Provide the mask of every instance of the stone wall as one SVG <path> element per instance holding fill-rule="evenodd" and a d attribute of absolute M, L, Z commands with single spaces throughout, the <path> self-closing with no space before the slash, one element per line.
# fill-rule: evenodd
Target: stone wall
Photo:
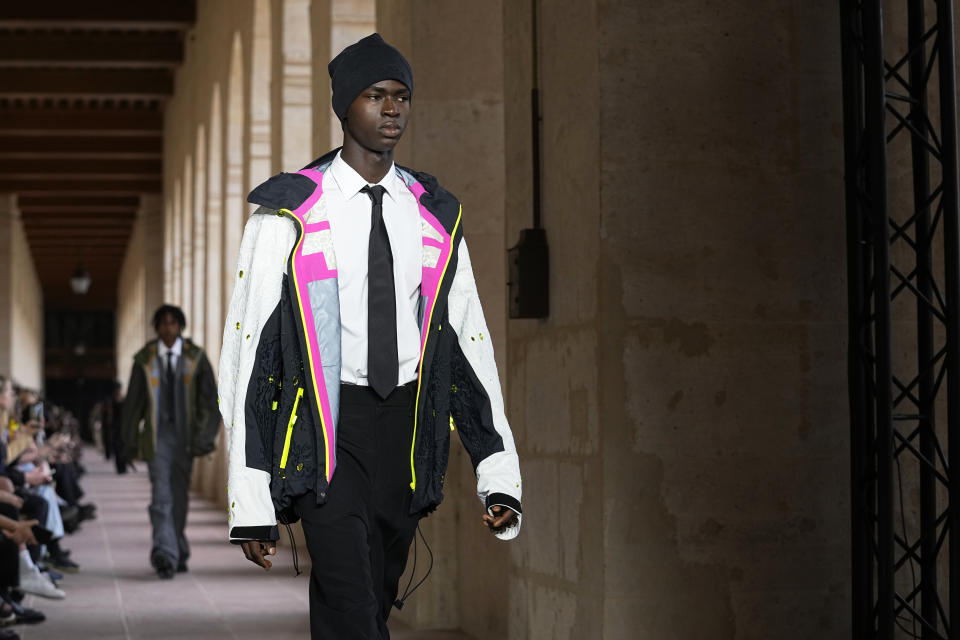
<path fill-rule="evenodd" d="M 146 195 L 141 197 L 141 203 L 133 228 L 118 280 L 116 320 L 116 370 L 125 394 L 133 357 L 146 341 L 157 337 L 152 325 L 153 312 L 163 303 L 163 287 L 164 275 L 162 263 L 164 242 L 162 201 L 158 196 Z"/>
<path fill-rule="evenodd" d="M 43 388 L 44 344 L 43 295 L 14 196 L 0 193 L 0 308 L 3 314 L 0 324 L 0 374 L 11 376 L 17 384 L 38 390 Z"/>
<path fill-rule="evenodd" d="M 330 113 L 326 61 L 364 29 L 359 17 L 375 9 L 377 29 L 408 56 L 416 72 L 413 122 L 398 151 L 398 161 L 432 173 L 464 202 L 464 223 L 524 472 L 524 532 L 509 545 L 495 540 L 480 526 L 472 469 L 455 438 L 444 504 L 422 527 L 438 559 L 429 580 L 398 615 L 417 628 L 459 627 L 472 635 L 532 639 L 840 638 L 849 635 L 848 470 L 839 38 L 837 6 L 821 0 L 784 7 L 732 4 L 554 0 L 540 3 L 537 52 L 542 120 L 542 215 L 551 251 L 550 316 L 542 321 L 506 318 L 506 251 L 532 223 L 531 89 L 534 85 L 532 2 L 282 1 L 202 2 L 166 117 L 163 286 L 167 301 L 187 304 L 209 347 L 222 318 L 246 206 L 242 195 L 271 171 L 296 169 L 339 139 Z M 196 488 L 222 501 L 223 452 L 197 466 Z M 218 286 L 222 291 L 213 302 L 198 288 Z M 196 224 L 206 214 L 223 216 L 220 223 Z M 285 29 L 301 40 L 281 44 Z"/>

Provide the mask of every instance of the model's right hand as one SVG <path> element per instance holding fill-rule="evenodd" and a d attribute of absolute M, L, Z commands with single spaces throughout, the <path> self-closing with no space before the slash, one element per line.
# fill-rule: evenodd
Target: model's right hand
<path fill-rule="evenodd" d="M 265 556 L 276 554 L 276 546 L 275 542 L 269 541 L 247 541 L 240 544 L 246 558 L 252 562 L 262 567 L 267 571 L 271 570 L 272 564 Z"/>

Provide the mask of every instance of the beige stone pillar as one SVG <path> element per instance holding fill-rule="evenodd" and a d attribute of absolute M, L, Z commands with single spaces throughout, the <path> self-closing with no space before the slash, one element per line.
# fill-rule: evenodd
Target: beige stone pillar
<path fill-rule="evenodd" d="M 144 329 L 145 339 L 153 337 L 154 331 L 150 324 L 154 311 L 164 303 L 164 287 L 163 256 L 166 239 L 164 232 L 162 213 L 162 197 L 155 194 L 142 194 L 140 200 L 140 208 L 138 214 L 138 223 L 144 229 L 144 236 L 147 240 L 143 246 L 143 256 L 145 268 L 143 307 L 147 326 Z"/>
<path fill-rule="evenodd" d="M 195 214 L 194 205 L 194 161 L 192 155 L 187 155 L 184 162 L 183 185 L 183 209 L 181 245 L 183 254 L 181 279 L 183 287 L 180 298 L 174 303 L 183 308 L 188 324 L 184 334 L 189 337 L 193 335 L 192 317 L 193 313 L 194 263 L 194 218 Z"/>
<path fill-rule="evenodd" d="M 163 224 L 162 229 L 163 233 L 162 280 L 162 299 L 165 300 L 172 298 L 173 266 L 172 231 L 173 229 L 173 209 L 171 203 L 168 201 L 163 204 Z"/>
<path fill-rule="evenodd" d="M 0 194 L 0 374 L 8 376 L 12 375 L 12 321 L 14 313 L 12 295 L 12 274 L 10 268 L 13 264 L 14 238 L 13 228 L 15 219 L 18 215 L 15 194 Z"/>
<path fill-rule="evenodd" d="M 196 164 L 194 176 L 193 210 L 194 218 L 192 229 L 193 266 L 191 304 L 192 314 L 190 321 L 192 328 L 191 335 L 196 342 L 202 345 L 206 334 L 206 299 L 207 282 L 206 278 L 207 248 L 206 234 L 207 226 L 206 218 L 207 158 L 206 126 L 201 124 L 196 127 L 196 134 L 194 143 Z"/>
<path fill-rule="evenodd" d="M 234 38 L 230 56 L 227 96 L 226 125 L 226 138 L 224 142 L 225 188 L 224 222 L 222 228 L 222 258 L 221 293 L 225 315 L 232 291 L 243 228 L 247 217 L 248 206 L 245 201 L 245 192 L 243 183 L 244 151 L 242 142 L 247 120 L 244 105 L 245 79 L 243 69 L 242 45 L 239 39 Z"/>
<path fill-rule="evenodd" d="M 310 0 L 282 0 L 281 73 L 280 77 L 281 93 L 281 165 L 285 171 L 295 171 L 313 159 L 313 112 L 311 66 Z"/>
<path fill-rule="evenodd" d="M 222 197 L 223 179 L 223 142 L 220 91 L 220 86 L 215 84 L 211 104 L 209 137 L 207 141 L 209 164 L 206 213 L 205 217 L 207 248 L 205 280 L 206 284 L 206 330 L 203 344 L 213 367 L 217 371 L 223 328 L 223 286 L 221 282 L 223 257 L 223 201 Z"/>
<path fill-rule="evenodd" d="M 155 337 L 152 321 L 154 312 L 163 302 L 163 254 L 165 244 L 163 240 L 163 220 L 161 216 L 162 199 L 159 195 L 143 194 L 118 278 L 116 322 L 116 364 L 118 377 L 125 389 L 127 384 L 133 357 L 146 341 Z"/>
<path fill-rule="evenodd" d="M 18 383 L 36 389 L 43 389 L 43 294 L 29 247 L 15 196 L 11 194 L 0 194 L 0 374 L 13 378 Z"/>
<path fill-rule="evenodd" d="M 326 79 L 325 90 L 321 100 L 317 101 L 316 115 L 319 121 L 321 114 L 327 113 L 328 140 L 327 150 L 341 146 L 343 142 L 342 128 L 339 119 L 333 111 L 331 105 L 329 77 L 326 67 L 327 63 L 349 45 L 376 31 L 376 0 L 330 0 L 329 44 L 324 54 L 322 67 L 315 67 L 315 73 L 322 73 Z"/>
<path fill-rule="evenodd" d="M 182 185 L 180 177 L 176 177 L 173 181 L 172 198 L 172 210 L 173 214 L 172 227 L 172 234 L 170 242 L 173 261 L 172 278 L 170 295 L 165 302 L 175 304 L 179 301 L 183 291 L 182 284 L 183 263 L 182 248 L 182 220 L 183 216 L 182 193 Z"/>
<path fill-rule="evenodd" d="M 0 373 L 13 376 L 16 382 L 35 389 L 43 389 L 44 354 L 43 313 L 44 308 L 43 293 L 27 240 L 20 212 L 14 195 L 0 194 Z"/>
<path fill-rule="evenodd" d="M 271 17 L 270 0 L 254 0 L 253 6 L 249 85 L 249 162 L 247 187 L 248 191 L 268 178 L 272 173 L 271 150 L 271 82 L 272 70 Z"/>

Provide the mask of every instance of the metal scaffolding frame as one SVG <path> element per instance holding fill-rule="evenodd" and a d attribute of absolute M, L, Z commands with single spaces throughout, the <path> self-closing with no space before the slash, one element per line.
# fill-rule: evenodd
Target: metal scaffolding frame
<path fill-rule="evenodd" d="M 853 638 L 890 640 L 905 637 L 960 639 L 960 473 L 951 473 L 960 462 L 960 223 L 958 219 L 957 112 L 953 0 L 904 0 L 897 2 L 841 0 L 841 7 L 849 315 L 848 373 L 851 440 Z M 883 7 L 906 13 L 907 37 L 884 37 L 904 25 L 883 14 Z"/>

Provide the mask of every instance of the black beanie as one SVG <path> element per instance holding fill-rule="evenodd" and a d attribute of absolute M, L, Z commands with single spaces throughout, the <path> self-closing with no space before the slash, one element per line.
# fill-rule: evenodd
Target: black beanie
<path fill-rule="evenodd" d="M 328 66 L 333 94 L 332 99 L 333 110 L 340 120 L 344 120 L 353 101 L 367 87 L 384 80 L 395 80 L 404 84 L 413 93 L 413 72 L 408 62 L 399 51 L 384 41 L 378 33 L 374 33 L 347 47 L 332 60 Z"/>

